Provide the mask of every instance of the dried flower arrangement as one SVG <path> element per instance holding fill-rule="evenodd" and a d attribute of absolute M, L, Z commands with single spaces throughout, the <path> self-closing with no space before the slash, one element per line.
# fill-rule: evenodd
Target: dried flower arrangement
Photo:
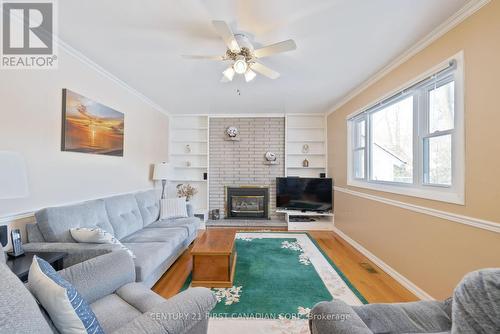
<path fill-rule="evenodd" d="M 186 201 L 189 201 L 194 195 L 198 193 L 198 190 L 189 184 L 179 184 L 176 186 L 177 190 L 177 196 L 180 197 L 186 197 Z"/>

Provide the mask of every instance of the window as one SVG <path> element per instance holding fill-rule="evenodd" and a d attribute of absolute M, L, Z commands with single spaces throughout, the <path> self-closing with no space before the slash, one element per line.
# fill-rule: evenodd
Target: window
<path fill-rule="evenodd" d="M 462 92 L 463 82 L 462 65 L 464 57 L 460 54 L 441 66 L 439 70 L 431 72 L 415 80 L 404 89 L 397 91 L 386 98 L 348 119 L 348 184 L 361 187 L 462 204 L 464 195 L 463 166 L 463 96 Z"/>
<path fill-rule="evenodd" d="M 413 144 L 412 140 L 413 134 L 413 96 L 409 96 L 402 100 L 384 107 L 370 114 L 371 136 L 370 146 L 371 158 L 371 179 L 378 181 L 383 181 L 407 183 L 411 183 L 413 176 Z"/>

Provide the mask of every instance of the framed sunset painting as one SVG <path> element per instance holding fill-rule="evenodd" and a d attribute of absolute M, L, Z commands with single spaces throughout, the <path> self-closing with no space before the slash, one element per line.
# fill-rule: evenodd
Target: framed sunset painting
<path fill-rule="evenodd" d="M 67 151 L 117 156 L 123 156 L 124 146 L 124 114 L 117 111 L 67 89 L 63 89 L 62 98 L 63 115 L 62 120 L 62 136 L 61 151 Z"/>

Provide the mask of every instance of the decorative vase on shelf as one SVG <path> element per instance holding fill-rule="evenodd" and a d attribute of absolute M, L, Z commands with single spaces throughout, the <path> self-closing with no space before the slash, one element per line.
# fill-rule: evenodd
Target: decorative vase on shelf
<path fill-rule="evenodd" d="M 186 154 L 187 153 L 191 153 L 192 150 L 190 145 L 188 143 L 185 147 Z"/>
<path fill-rule="evenodd" d="M 302 165 L 304 167 L 309 167 L 309 161 L 307 159 L 307 158 L 303 160 Z"/>
<path fill-rule="evenodd" d="M 302 148 L 302 153 L 309 153 L 309 146 L 308 144 L 304 144 Z"/>
<path fill-rule="evenodd" d="M 186 165 L 187 167 L 191 167 L 191 162 L 190 161 L 186 161 Z"/>

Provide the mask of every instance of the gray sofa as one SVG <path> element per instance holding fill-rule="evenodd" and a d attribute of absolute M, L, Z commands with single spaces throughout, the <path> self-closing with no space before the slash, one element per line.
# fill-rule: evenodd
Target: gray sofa
<path fill-rule="evenodd" d="M 193 216 L 192 208 L 187 203 L 189 217 L 165 220 L 159 220 L 160 211 L 159 198 L 155 190 L 148 191 L 93 200 L 67 206 L 47 208 L 36 212 L 36 224 L 27 224 L 27 235 L 28 243 L 23 246 L 26 251 L 38 252 L 61 251 L 68 253 L 64 260 L 64 268 L 122 248 L 116 245 L 102 244 L 76 243 L 69 232 L 70 228 L 81 227 L 99 227 L 111 233 L 136 255 L 135 264 L 136 281 L 141 282 L 150 287 L 155 283 L 196 237 L 200 224 L 200 220 Z"/>
<path fill-rule="evenodd" d="M 439 301 L 425 301 L 405 303 L 385 304 L 375 304 L 359 306 L 350 306 L 339 300 L 318 303 L 311 311 L 309 323 L 312 334 L 342 334 L 405 333 L 486 333 L 500 333 L 500 269 L 484 269 L 467 274 L 455 289 L 452 297 L 443 302 Z"/>
<path fill-rule="evenodd" d="M 191 288 L 167 300 L 153 292 L 143 284 L 135 282 L 135 265 L 126 251 L 117 251 L 88 260 L 58 272 L 74 286 L 90 305 L 105 333 L 168 334 L 207 334 L 208 314 L 216 304 L 215 296 L 207 288 Z M 3 251 L 0 244 L 0 333 L 40 333 L 58 333 L 45 311 L 38 305 L 36 300 L 23 283 L 14 275 L 6 264 Z M 178 315 L 189 315 L 188 319 Z"/>

